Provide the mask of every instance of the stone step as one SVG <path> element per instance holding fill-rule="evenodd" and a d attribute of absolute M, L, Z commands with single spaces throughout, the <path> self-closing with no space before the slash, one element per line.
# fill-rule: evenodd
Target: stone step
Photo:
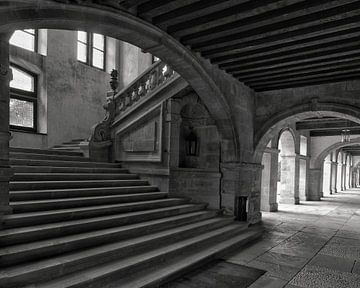
<path fill-rule="evenodd" d="M 58 181 L 89 180 L 120 180 L 139 179 L 138 175 L 134 174 L 126 173 L 91 173 L 93 174 L 87 173 L 14 173 L 13 178 L 12 176 L 11 181 Z"/>
<path fill-rule="evenodd" d="M 168 262 L 172 263 L 171 259 L 181 260 L 190 254 L 190 252 L 195 253 L 203 252 L 203 258 L 209 258 L 209 254 L 213 256 L 214 250 L 220 254 L 223 250 L 227 250 L 228 246 L 237 244 L 244 237 L 241 232 L 245 234 L 243 225 L 235 224 L 231 224 L 223 227 L 202 233 L 173 243 L 167 243 L 164 245 L 157 245 L 151 250 L 142 251 L 134 255 L 126 257 L 120 257 L 113 261 L 80 271 L 66 275 L 48 282 L 37 284 L 36 287 L 93 287 L 104 287 L 116 281 L 123 283 L 123 278 L 137 272 L 142 273 L 148 269 L 152 269 L 153 266 L 162 267 L 167 266 Z M 4 277 L 0 278 L 0 283 L 4 288 L 20 286 L 27 283 L 14 272 L 14 274 L 4 273 Z M 55 277 L 58 275 L 52 275 L 45 270 L 41 273 L 36 273 L 33 277 L 34 281 L 44 281 L 51 277 Z M 24 273 L 24 269 L 17 269 L 18 273 Z M 222 242 L 227 242 L 227 246 L 224 245 L 218 246 Z M 28 275 L 23 279 L 30 279 Z M 129 287 L 133 288 L 134 286 L 125 285 Z M 231 243 L 229 239 L 233 240 Z"/>
<path fill-rule="evenodd" d="M 137 224 L 100 230 L 98 231 L 67 236 L 48 240 L 32 242 L 31 245 L 27 244 L 14 245 L 6 248 L 0 249 L 0 266 L 5 267 L 30 261 L 47 258 L 51 256 L 62 254 L 72 251 L 77 252 L 98 245 L 104 245 L 100 248 L 93 248 L 85 252 L 73 253 L 71 257 L 65 256 L 67 260 L 63 261 L 64 257 L 63 255 L 52 260 L 52 265 L 53 271 L 59 270 L 59 265 L 65 265 L 70 262 L 72 266 L 67 268 L 67 273 L 90 267 L 95 264 L 103 263 L 114 257 L 124 257 L 136 248 L 137 253 L 145 249 L 162 242 L 168 243 L 177 239 L 189 237 L 192 235 L 229 224 L 231 219 L 226 219 L 218 217 L 214 218 L 216 216 L 214 212 L 204 212 L 188 213 L 183 215 L 144 222 Z M 35 265 L 39 268 L 43 262 L 36 262 L 36 263 L 28 265 L 26 270 Z M 47 270 L 51 261 L 46 261 Z M 105 245 L 113 242 L 119 242 L 115 244 Z"/>
<path fill-rule="evenodd" d="M 205 209 L 206 205 L 204 204 L 185 204 L 183 205 L 173 206 L 169 207 L 152 209 L 151 210 L 131 212 L 106 216 L 102 216 L 85 219 L 66 221 L 54 223 L 37 225 L 31 222 L 32 219 L 28 220 L 32 226 L 28 227 L 12 228 L 0 230 L 0 246 L 11 245 L 52 238 L 85 232 L 126 225 L 167 217 L 193 212 Z M 4 217 L 4 223 L 6 228 L 7 221 L 14 221 L 14 215 L 8 215 Z M 56 211 L 48 211 L 51 213 L 46 217 L 57 217 Z M 38 213 L 34 213 L 34 217 L 41 218 Z M 27 219 L 31 215 L 27 215 L 23 220 Z M 61 209 L 58 213 L 62 213 Z"/>
<path fill-rule="evenodd" d="M 85 188 L 108 187 L 133 186 L 139 186 L 148 185 L 148 182 L 144 180 L 134 179 L 130 180 L 83 180 L 61 181 L 11 181 L 9 184 L 10 191 L 27 190 L 56 189 L 77 188 Z"/>
<path fill-rule="evenodd" d="M 63 167 L 41 166 L 25 166 L 13 165 L 12 168 L 14 169 L 14 173 L 96 173 L 94 174 L 103 173 L 108 173 L 112 174 L 119 173 L 129 173 L 128 169 L 124 168 L 99 168 L 93 167 L 95 168 L 87 167 Z"/>
<path fill-rule="evenodd" d="M 167 192 L 158 192 L 154 193 L 144 193 L 130 194 L 120 195 L 98 196 L 86 197 L 66 198 L 52 199 L 40 200 L 20 201 L 10 202 L 10 206 L 12 207 L 14 213 L 24 213 L 37 211 L 52 210 L 64 209 L 73 208 L 86 207 L 98 205 L 108 205 L 112 204 L 133 202 L 142 201 L 152 200 L 167 197 Z"/>
<path fill-rule="evenodd" d="M 78 152 L 61 151 L 49 149 L 44 149 L 26 148 L 10 147 L 9 150 L 10 152 L 21 153 L 41 154 L 50 155 L 57 155 L 76 156 L 82 156 L 82 153 Z"/>
<path fill-rule="evenodd" d="M 90 158 L 87 158 L 83 156 L 72 156 L 66 155 L 46 154 L 27 153 L 15 152 L 10 152 L 9 158 L 14 159 L 30 159 L 35 160 L 33 159 L 42 160 L 52 160 L 69 161 L 90 162 L 91 162 Z"/>
<path fill-rule="evenodd" d="M 229 253 L 235 250 L 240 250 L 244 246 L 262 236 L 262 229 L 257 227 L 255 228 L 249 228 L 240 234 L 215 244 L 207 249 L 202 249 L 187 251 L 187 254 L 170 259 L 164 263 L 160 263 L 150 268 L 137 273 L 131 273 L 131 275 L 127 277 L 123 277 L 119 280 L 112 281 L 106 285 L 90 286 L 92 287 L 115 288 L 154 288 L 167 283 L 195 270 L 208 263 L 215 260 L 220 259 Z M 56 283 L 57 279 L 52 281 L 35 287 L 50 288 L 50 285 L 59 285 L 61 282 Z M 69 285 L 62 286 L 63 287 L 74 287 Z M 84 286 L 75 286 L 79 288 Z"/>
<path fill-rule="evenodd" d="M 50 160 L 28 159 L 14 159 L 10 158 L 10 165 L 16 165 L 37 166 L 41 166 L 62 167 L 78 167 L 99 168 L 119 168 L 122 166 L 118 163 L 94 162 L 66 161 L 54 160 Z"/>
<path fill-rule="evenodd" d="M 51 149 L 58 151 L 82 151 L 81 150 L 80 146 L 76 145 L 72 145 L 74 146 L 64 146 L 54 147 Z M 79 152 L 81 153 L 83 152 Z"/>
<path fill-rule="evenodd" d="M 160 189 L 156 186 L 145 185 L 147 186 L 135 186 L 113 187 L 87 188 L 63 189 L 39 190 L 30 190 L 10 191 L 10 201 L 19 201 L 34 200 L 51 199 L 73 197 L 78 197 L 101 196 L 117 195 L 152 192 L 156 192 Z"/>

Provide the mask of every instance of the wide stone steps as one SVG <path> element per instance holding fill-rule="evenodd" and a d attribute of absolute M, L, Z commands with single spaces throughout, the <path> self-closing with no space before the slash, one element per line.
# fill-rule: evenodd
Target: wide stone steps
<path fill-rule="evenodd" d="M 142 193 L 123 195 L 98 196 L 88 197 L 66 198 L 52 199 L 42 200 L 22 201 L 10 202 L 11 207 L 13 208 L 13 212 L 18 213 L 23 213 L 36 211 L 51 210 L 74 208 L 83 207 L 86 202 L 87 207 L 92 206 L 101 205 L 118 204 L 131 202 L 135 202 L 133 205 L 134 207 L 142 203 L 145 207 L 146 204 L 153 204 L 147 201 L 153 201 L 160 198 L 167 198 L 167 192 L 158 192 L 156 193 Z M 161 201 L 169 204 L 173 202 L 179 202 L 181 199 L 173 198 L 169 198 Z M 186 201 L 185 200 L 181 198 L 182 201 Z M 138 203 L 136 201 L 142 201 Z M 126 205 L 130 206 L 129 204 Z"/>
<path fill-rule="evenodd" d="M 60 181 L 11 181 L 9 184 L 11 191 L 25 190 L 25 189 L 29 190 L 52 189 L 77 188 L 85 188 L 108 187 L 135 186 L 139 185 L 141 186 L 148 185 L 148 181 L 137 179 L 132 179 L 128 180 L 82 180 Z"/>
<path fill-rule="evenodd" d="M 30 226 L 35 224 L 42 224 L 63 221 L 95 217 L 109 215 L 126 212 L 150 209 L 162 207 L 172 204 L 179 203 L 186 203 L 187 199 L 165 199 L 160 201 L 162 196 L 164 198 L 168 196 L 160 193 L 150 195 L 158 201 L 152 200 L 141 200 L 147 203 L 137 202 L 124 203 L 90 206 L 83 206 L 88 204 L 87 203 L 80 207 L 46 211 L 40 211 L 14 214 L 5 216 L 4 219 L 4 223 L 5 227 L 9 227 Z"/>
<path fill-rule="evenodd" d="M 0 287 L 18 287 L 27 283 L 29 279 L 40 281 L 45 281 L 61 274 L 71 273 L 37 287 L 104 287 L 106 284 L 135 272 L 144 270 L 165 261 L 182 255 L 194 249 L 209 249 L 215 243 L 222 241 L 239 234 L 244 229 L 244 225 L 234 224 L 230 224 L 222 227 L 208 227 L 213 230 L 207 231 L 195 226 L 188 235 L 185 231 L 178 226 L 177 231 L 168 231 L 152 234 L 99 247 L 68 255 L 64 255 L 62 259 L 53 258 L 42 265 L 35 265 L 31 268 L 24 265 L 3 271 L 0 283 Z M 70 263 L 73 261 L 86 264 L 77 269 L 75 263 Z M 155 241 L 149 247 L 143 246 L 145 241 Z M 96 266 L 89 268 L 91 261 L 95 262 Z M 77 258 L 81 258 L 88 257 L 88 261 L 82 261 Z M 52 263 L 58 266 L 58 270 L 52 268 Z M 81 271 L 75 271 L 80 269 L 85 269 Z M 167 243 L 160 245 L 157 243 Z M 69 270 L 66 269 L 69 264 Z"/>
<path fill-rule="evenodd" d="M 73 156 L 81 156 L 84 155 L 80 152 L 63 151 L 59 151 L 51 149 L 42 149 L 26 148 L 22 148 L 10 147 L 9 149 L 10 153 L 20 153 L 39 154 L 54 155 Z"/>
<path fill-rule="evenodd" d="M 56 154 L 44 154 L 30 153 L 14 152 L 10 152 L 10 157 L 13 159 L 29 159 L 48 160 L 52 160 L 69 161 L 90 162 L 92 161 L 88 158 L 81 156 L 71 156 L 64 154 L 60 155 Z"/>
<path fill-rule="evenodd" d="M 41 166 L 30 166 L 12 165 L 13 170 L 14 168 L 14 173 L 91 173 L 96 173 L 94 174 L 101 173 L 108 173 L 112 174 L 117 173 L 129 173 L 128 169 L 124 168 L 112 168 L 90 167 L 63 167 Z"/>
<path fill-rule="evenodd" d="M 111 173 L 95 173 L 91 174 L 89 173 L 15 173 L 11 180 L 14 181 L 52 181 L 61 180 L 65 181 L 74 180 L 116 180 L 139 179 L 138 175 L 134 174 L 126 173 L 119 173 L 115 174 Z"/>
<path fill-rule="evenodd" d="M 15 245 L 4 251 L 0 248 L 0 255 L 5 256 L 0 258 L 0 265 L 5 267 L 10 264 L 12 265 L 20 263 L 27 259 L 31 261 L 54 256 L 50 262 L 48 259 L 38 261 L 33 264 L 22 265 L 22 273 L 27 270 L 35 270 L 30 267 L 35 265 L 38 272 L 57 274 L 59 269 L 63 269 L 66 265 L 71 267 L 65 267 L 68 273 L 93 266 L 95 264 L 105 263 L 110 260 L 126 256 L 134 252 L 138 253 L 142 250 L 147 249 L 162 242 L 169 243 L 192 236 L 195 234 L 200 233 L 228 225 L 230 219 L 214 218 L 201 220 L 191 223 L 191 218 L 185 219 L 184 217 L 183 222 L 177 221 L 177 224 L 168 221 L 166 230 L 155 230 L 158 229 L 163 229 L 164 225 L 158 225 L 157 229 L 155 225 L 147 222 L 148 226 L 141 225 L 144 231 L 140 231 L 138 227 L 132 227 L 138 231 L 138 235 L 130 234 L 124 228 L 131 229 L 126 227 L 109 230 L 102 230 L 93 234 L 89 233 L 79 234 L 68 237 L 57 238 L 55 244 L 52 240 L 32 242 L 32 250 L 27 244 L 23 245 Z M 131 240 L 128 235 L 132 235 Z M 66 256 L 60 255 L 67 253 Z M 8 269 L 9 272 L 14 269 Z M 19 267 L 15 267 L 17 271 Z M 50 272 L 50 265 L 52 268 Z"/>
<path fill-rule="evenodd" d="M 104 283 L 104 285 L 100 285 L 97 287 L 110 288 L 154 288 L 166 283 L 194 270 L 207 263 L 225 256 L 230 252 L 241 247 L 258 238 L 262 235 L 262 229 L 257 227 L 247 229 L 238 235 L 229 238 L 210 246 L 205 249 L 191 249 L 183 254 L 163 262 L 158 263 L 149 268 L 130 275 L 130 276 L 114 279 L 108 283 Z M 62 284 L 56 281 L 52 281 L 35 287 L 49 288 L 53 285 L 60 285 Z M 66 284 L 64 287 L 73 287 Z M 75 286 L 79 288 L 84 286 Z"/>
<path fill-rule="evenodd" d="M 230 217 L 219 217 L 217 211 L 206 210 L 207 205 L 203 203 L 192 203 L 190 199 L 172 197 L 125 169 L 118 163 L 93 162 L 82 156 L 80 152 L 62 151 L 63 147 L 72 147 L 80 141 L 72 141 L 61 146 L 59 150 L 45 150 L 22 148 L 12 148 L 10 154 L 10 163 L 15 173 L 10 182 L 10 205 L 14 212 L 2 218 L 0 234 L 0 287 L 84 287 L 88 288 L 123 287 L 156 287 L 157 283 L 163 283 L 198 265 L 220 256 L 225 252 L 260 235 L 258 229 L 248 233 L 247 224 L 234 223 Z"/>
<path fill-rule="evenodd" d="M 28 190 L 10 191 L 10 201 L 17 201 L 36 200 L 49 199 L 81 197 L 98 196 L 119 195 L 137 193 L 155 192 L 159 190 L 156 186 L 146 185 L 144 186 L 134 186 L 112 187 L 86 188 L 57 189 L 41 190 Z"/>
<path fill-rule="evenodd" d="M 112 163 L 96 162 L 84 161 L 86 162 L 74 161 L 50 160 L 28 159 L 20 159 L 10 158 L 10 162 L 9 160 L 11 166 L 16 165 L 37 166 L 42 166 L 63 167 L 78 167 L 99 168 L 121 168 L 121 165 L 118 163 Z"/>
<path fill-rule="evenodd" d="M 15 223 L 15 219 L 8 215 L 5 219 L 5 224 L 9 229 L 0 230 L 0 246 L 11 245 L 19 243 L 25 243 L 42 239 L 48 239 L 73 234 L 91 231 L 135 223 L 183 214 L 203 210 L 207 206 L 204 204 L 185 204 L 182 205 L 138 211 L 105 216 L 103 216 L 58 222 L 58 217 L 64 217 L 64 212 L 65 211 L 51 211 L 46 215 L 38 213 L 42 212 L 34 212 L 33 217 L 29 214 L 21 220 L 25 221 L 30 221 L 37 217 L 38 219 L 42 217 L 52 218 L 55 223 L 43 224 L 37 225 L 33 222 L 27 223 L 33 226 L 14 228 L 10 228 L 11 222 Z M 71 212 L 67 214 L 70 218 L 72 212 L 66 210 L 65 213 Z M 29 220 L 25 219 L 30 218 Z"/>

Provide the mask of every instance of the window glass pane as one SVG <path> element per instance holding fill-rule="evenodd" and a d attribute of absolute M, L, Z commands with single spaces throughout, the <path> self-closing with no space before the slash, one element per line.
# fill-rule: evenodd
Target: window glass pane
<path fill-rule="evenodd" d="M 78 60 L 86 63 L 87 61 L 87 45 L 80 42 L 78 42 L 77 45 L 77 58 Z"/>
<path fill-rule="evenodd" d="M 23 127 L 34 128 L 34 106 L 33 102 L 26 101 L 10 98 L 10 125 L 21 126 Z"/>
<path fill-rule="evenodd" d="M 78 41 L 80 41 L 84 43 L 87 43 L 87 32 L 82 31 L 78 31 Z"/>
<path fill-rule="evenodd" d="M 9 43 L 16 46 L 32 51 L 35 51 L 35 36 L 27 33 L 21 30 L 16 30 L 10 39 Z"/>
<path fill-rule="evenodd" d="M 24 29 L 24 31 L 31 34 L 35 34 L 35 30 L 33 29 Z"/>
<path fill-rule="evenodd" d="M 102 51 L 104 50 L 104 36 L 99 34 L 94 33 L 93 36 L 93 47 L 94 47 Z"/>
<path fill-rule="evenodd" d="M 104 69 L 104 53 L 98 50 L 94 49 L 93 50 L 93 54 L 92 65 L 95 67 L 102 69 Z"/>
<path fill-rule="evenodd" d="M 30 92 L 34 92 L 34 77 L 31 75 L 25 72 L 14 67 L 10 67 L 12 70 L 13 75 L 13 79 L 14 80 L 10 81 L 10 87 Z"/>

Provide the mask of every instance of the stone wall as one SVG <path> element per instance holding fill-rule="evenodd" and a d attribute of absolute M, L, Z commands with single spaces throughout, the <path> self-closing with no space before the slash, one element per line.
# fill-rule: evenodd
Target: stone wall
<path fill-rule="evenodd" d="M 105 114 L 102 106 L 105 102 L 105 95 L 109 88 L 109 77 L 108 72 L 115 68 L 122 69 L 119 77 L 120 89 L 129 83 L 151 65 L 151 55 L 142 53 L 139 47 L 107 37 L 107 45 L 106 71 L 102 71 L 77 61 L 77 35 L 76 31 L 54 30 L 41 30 L 46 31 L 47 43 L 47 51 L 46 56 L 23 49 L 15 46 L 11 46 L 11 61 L 28 70 L 38 75 L 39 80 L 38 105 L 38 133 L 13 132 L 13 138 L 10 146 L 19 147 L 47 148 L 72 139 L 89 138 L 91 127 L 102 119 Z M 46 52 L 43 41 L 41 47 Z"/>

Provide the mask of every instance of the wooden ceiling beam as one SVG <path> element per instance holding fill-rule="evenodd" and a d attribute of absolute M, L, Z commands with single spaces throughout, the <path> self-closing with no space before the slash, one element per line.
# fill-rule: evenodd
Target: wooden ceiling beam
<path fill-rule="evenodd" d="M 331 71 L 339 71 L 347 68 L 348 67 L 356 66 L 360 66 L 360 57 L 352 60 L 341 62 L 336 62 L 332 64 L 326 65 L 320 65 L 317 67 L 311 64 L 310 68 L 303 68 L 291 71 L 287 70 L 283 70 L 282 72 L 273 72 L 266 75 L 256 75 L 236 76 L 242 82 L 248 82 L 250 83 L 258 81 L 265 81 L 283 77 L 285 78 L 298 75 L 300 74 L 315 75 Z"/>
<path fill-rule="evenodd" d="M 301 17 L 301 21 L 298 19 L 292 19 L 289 21 L 280 22 L 272 25 L 265 26 L 259 29 L 248 30 L 237 34 L 221 37 L 197 44 L 190 44 L 182 41 L 180 41 L 186 45 L 190 45 L 194 50 L 202 52 L 219 48 L 223 48 L 245 42 L 277 35 L 279 38 L 283 33 L 288 33 L 286 38 L 292 34 L 296 35 L 302 30 L 307 33 L 311 33 L 319 30 L 320 25 L 328 26 L 329 25 L 337 20 L 346 19 L 360 15 L 360 2 L 355 2 L 353 6 L 347 7 L 347 9 L 354 8 L 348 11 L 341 12 L 346 9 L 340 9 L 339 7 L 328 9 L 332 11 L 323 11 Z M 336 25 L 333 31 L 337 30 Z M 357 8 L 351 7 L 356 5 Z"/>
<path fill-rule="evenodd" d="M 226 71 L 232 73 L 238 71 L 243 71 L 249 69 L 255 68 L 263 69 L 279 67 L 287 65 L 302 64 L 308 64 L 309 62 L 325 60 L 329 59 L 333 57 L 339 57 L 343 56 L 344 58 L 351 54 L 359 52 L 360 48 L 360 44 L 351 46 L 335 49 L 334 50 L 330 49 L 325 52 L 318 52 L 310 54 L 298 55 L 296 56 L 290 55 L 287 57 L 283 57 L 279 59 L 274 60 L 270 59 L 267 61 L 260 61 L 256 62 L 248 63 L 244 65 L 239 64 L 235 64 L 230 67 L 226 67 Z"/>
<path fill-rule="evenodd" d="M 247 69 L 238 69 L 231 72 L 234 77 L 242 77 L 240 78 L 247 77 L 272 75 L 274 74 L 295 71 L 303 69 L 309 69 L 313 67 L 320 67 L 354 60 L 355 61 L 360 58 L 360 51 L 352 51 L 344 55 L 333 55 L 326 58 L 326 59 L 322 58 L 309 61 L 301 61 L 297 63 L 282 63 L 273 67 L 259 67 Z"/>
<path fill-rule="evenodd" d="M 300 1 L 291 2 L 285 1 L 264 7 L 260 9 L 252 10 L 251 13 L 244 11 L 244 14 L 238 14 L 235 21 L 220 25 L 215 21 L 199 26 L 191 26 L 188 28 L 181 27 L 181 30 L 174 32 L 173 34 L 176 38 L 180 38 L 182 42 L 188 45 L 201 45 L 201 43 L 208 42 L 220 38 L 231 37 L 234 35 L 240 35 L 250 31 L 258 30 L 261 31 L 268 27 L 273 30 L 280 25 L 284 27 L 293 25 L 294 21 L 300 22 L 311 15 L 316 12 L 325 11 L 329 8 L 339 7 L 339 1 L 325 1 L 327 0 L 311 1 L 307 0 L 298 2 Z M 346 3 L 353 2 L 355 0 L 350 0 Z"/>
<path fill-rule="evenodd" d="M 212 63 L 217 64 L 221 64 L 230 63 L 234 61 L 238 61 L 244 59 L 248 59 L 248 57 L 259 57 L 267 55 L 270 56 L 277 53 L 294 51 L 296 49 L 308 49 L 313 48 L 319 45 L 332 45 L 332 44 L 343 40 L 346 41 L 349 39 L 360 37 L 360 27 L 356 27 L 345 31 L 339 31 L 332 33 L 295 41 L 275 45 L 262 48 L 254 49 L 247 49 L 242 52 L 232 53 L 234 54 L 228 54 L 224 56 L 213 57 L 209 57 Z"/>
<path fill-rule="evenodd" d="M 307 80 L 297 81 L 288 81 L 280 84 L 265 85 L 261 85 L 251 86 L 255 91 L 260 92 L 274 90 L 284 89 L 298 87 L 317 85 L 329 83 L 339 82 L 343 81 L 358 80 L 360 79 L 360 73 L 346 73 L 346 74 L 329 77 L 321 77 L 321 76 Z"/>
<path fill-rule="evenodd" d="M 237 67 L 241 67 L 249 65 L 255 65 L 259 64 L 262 65 L 268 63 L 273 63 L 279 61 L 285 62 L 289 59 L 301 59 L 301 57 L 310 58 L 316 57 L 324 55 L 329 55 L 343 51 L 348 51 L 355 50 L 359 49 L 360 41 L 360 37 L 355 38 L 347 39 L 333 42 L 331 44 L 327 43 L 302 48 L 298 48 L 291 50 L 283 52 L 275 53 L 270 56 L 266 54 L 256 57 L 249 56 L 232 62 L 221 64 L 218 66 L 222 69 Z"/>
<path fill-rule="evenodd" d="M 264 37 L 260 37 L 256 38 L 252 37 L 239 43 L 228 45 L 222 47 L 214 48 L 199 49 L 202 55 L 207 58 L 222 55 L 228 51 L 236 51 L 236 49 L 242 49 L 246 47 L 254 47 L 260 45 L 271 45 L 285 43 L 310 37 L 322 35 L 326 33 L 338 31 L 345 29 L 342 27 L 357 27 L 360 20 L 360 13 L 357 15 L 320 24 L 292 31 L 288 31 L 280 34 L 271 35 Z"/>
<path fill-rule="evenodd" d="M 168 12 L 157 16 L 153 18 L 153 24 L 154 24 L 163 29 L 166 30 L 169 25 L 173 25 L 179 23 L 190 21 L 209 14 L 216 13 L 217 11 L 225 9 L 247 2 L 249 0 L 202 0 L 189 5 L 184 5 L 183 7 L 179 7 Z"/>

